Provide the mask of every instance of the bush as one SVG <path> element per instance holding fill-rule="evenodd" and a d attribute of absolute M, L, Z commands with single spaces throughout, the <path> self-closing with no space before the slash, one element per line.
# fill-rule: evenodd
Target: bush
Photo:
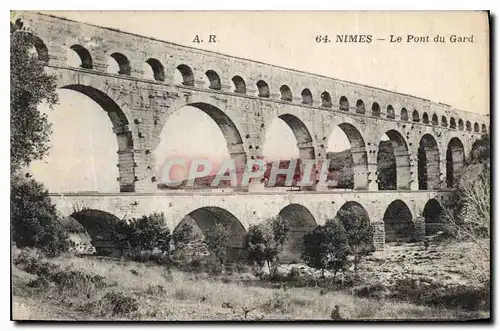
<path fill-rule="evenodd" d="M 142 250 L 149 250 L 153 251 L 156 248 L 163 252 L 168 252 L 170 249 L 170 243 L 171 237 L 170 230 L 167 225 L 167 222 L 163 213 L 153 213 L 153 214 L 133 219 L 129 221 L 122 221 L 118 228 L 119 238 L 118 240 L 122 242 L 126 241 L 133 247 Z"/>
<path fill-rule="evenodd" d="M 57 256 L 70 248 L 68 237 L 58 219 L 57 213 L 54 205 L 52 205 L 47 191 L 42 184 L 32 180 L 26 180 L 18 176 L 13 176 L 11 183 L 11 225 L 12 239 L 18 248 L 29 247 L 34 247 L 39 249 L 48 256 Z"/>
<path fill-rule="evenodd" d="M 205 242 L 208 248 L 213 255 L 218 259 L 219 263 L 224 264 L 227 262 L 228 256 L 227 252 L 227 248 L 229 241 L 229 230 L 220 223 L 217 223 L 206 233 L 205 238 Z"/>
<path fill-rule="evenodd" d="M 334 273 L 334 281 L 338 272 L 346 269 L 349 265 L 348 255 L 349 251 L 348 239 L 347 234 L 343 226 L 335 220 L 329 221 L 323 226 L 318 226 L 311 232 L 304 236 L 304 251 L 302 256 L 308 266 L 322 270 L 323 276 L 326 269 Z"/>
<path fill-rule="evenodd" d="M 257 264 L 261 268 L 267 263 L 270 273 L 276 272 L 279 262 L 278 255 L 282 250 L 290 228 L 289 222 L 281 217 L 279 216 L 267 220 L 260 224 L 251 226 L 248 231 L 245 238 L 247 254 L 250 261 Z"/>
<path fill-rule="evenodd" d="M 363 285 L 357 286 L 352 289 L 352 294 L 356 296 L 366 298 L 383 299 L 386 295 L 388 292 L 388 287 L 383 284 L 379 283 L 375 283 L 373 284 Z"/>

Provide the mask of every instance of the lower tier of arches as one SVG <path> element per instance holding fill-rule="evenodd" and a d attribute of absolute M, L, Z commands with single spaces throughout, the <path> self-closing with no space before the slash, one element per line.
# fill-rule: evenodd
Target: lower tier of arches
<path fill-rule="evenodd" d="M 167 224 L 171 231 L 175 232 L 184 224 L 190 224 L 197 228 L 201 235 L 205 235 L 219 223 L 230 230 L 230 241 L 228 245 L 235 253 L 245 246 L 245 235 L 250 226 L 258 224 L 272 217 L 281 216 L 289 221 L 290 231 L 280 258 L 282 262 L 300 262 L 303 246 L 303 236 L 317 225 L 321 225 L 337 216 L 340 211 L 353 211 L 373 226 L 373 241 L 375 248 L 381 251 L 386 243 L 417 242 L 423 240 L 425 235 L 431 235 L 442 229 L 443 223 L 441 217 L 443 204 L 450 192 L 446 191 L 428 191 L 420 192 L 404 191 L 368 192 L 355 192 L 329 193 L 308 192 L 291 194 L 262 194 L 240 193 L 226 194 L 218 193 L 201 195 L 185 194 L 160 195 L 124 193 L 118 194 L 69 194 L 62 195 L 52 194 L 51 199 L 62 216 L 74 218 L 86 228 L 94 243 L 110 242 L 106 238 L 116 220 L 132 218 L 159 212 L 164 213 Z"/>

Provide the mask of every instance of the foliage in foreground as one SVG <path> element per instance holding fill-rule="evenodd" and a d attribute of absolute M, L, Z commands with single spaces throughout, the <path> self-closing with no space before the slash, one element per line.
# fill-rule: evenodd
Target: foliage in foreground
<path fill-rule="evenodd" d="M 32 179 L 28 180 L 15 176 L 11 180 L 11 195 L 10 199 L 11 217 L 11 230 L 13 242 L 19 247 L 34 247 L 38 248 L 46 254 L 50 256 L 56 256 L 69 249 L 68 237 L 58 219 L 55 207 L 51 202 L 47 191 L 42 184 Z"/>
<path fill-rule="evenodd" d="M 333 277 L 335 281 L 337 273 L 348 268 L 349 264 L 348 256 L 350 251 L 348 244 L 348 237 L 343 225 L 334 220 L 330 220 L 324 225 L 320 225 L 304 236 L 304 252 L 302 256 L 308 266 L 321 270 L 324 276 L 325 270 L 333 272 Z"/>
<path fill-rule="evenodd" d="M 480 139 L 474 143 L 465 168 L 459 182 L 459 186 L 454 195 L 447 204 L 444 209 L 444 219 L 447 224 L 447 231 L 459 241 L 469 241 L 473 242 L 483 256 L 479 258 L 470 254 L 470 252 L 464 252 L 469 259 L 475 266 L 474 272 L 471 277 L 476 281 L 483 283 L 489 283 L 490 279 L 490 263 L 491 259 L 490 252 L 491 224 L 491 176 L 490 153 L 490 142 L 489 135 L 485 134 Z"/>

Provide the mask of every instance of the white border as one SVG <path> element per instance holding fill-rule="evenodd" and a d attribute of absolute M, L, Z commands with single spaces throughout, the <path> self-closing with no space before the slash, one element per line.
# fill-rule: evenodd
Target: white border
<path fill-rule="evenodd" d="M 328 2 L 324 0 L 290 0 L 286 1 L 252 0 L 243 2 L 234 0 L 229 1 L 185 0 L 175 2 L 157 1 L 124 1 L 116 2 L 97 0 L 63 2 L 52 0 L 39 1 L 35 0 L 24 0 L 11 3 L 7 1 L 1 2 L 0 7 L 8 7 L 3 11 L 5 20 L 0 26 L 4 38 L 0 38 L 2 63 L 8 63 L 10 55 L 9 51 L 7 16 L 9 9 L 22 10 L 487 10 L 491 10 L 493 16 L 500 13 L 499 6 L 500 1 L 494 0 L 457 1 L 440 3 L 435 0 L 422 0 L 407 2 L 392 0 L 363 1 L 357 0 L 349 0 L 341 2 Z M 69 325 L 16 325 L 10 321 L 10 277 L 7 268 L 10 264 L 9 191 L 9 141 L 9 114 L 6 108 L 10 96 L 9 91 L 9 74 L 0 76 L 2 87 L 0 100 L 4 100 L 4 109 L 0 113 L 1 136 L 2 142 L 0 151 L 2 176 L 1 180 L 2 196 L 0 200 L 2 215 L 2 249 L 0 254 L 1 260 L 0 264 L 5 270 L 1 275 L 0 293 L 2 318 L 0 324 L 0 330 L 6 330 L 16 327 L 44 329 L 50 330 L 55 327 L 64 328 L 80 328 L 91 327 L 96 330 L 120 329 L 124 328 L 133 329 L 143 329 L 145 325 L 128 324 L 92 325 L 87 324 Z M 387 325 L 309 325 L 302 324 L 299 326 L 270 324 L 268 325 L 245 325 L 246 327 L 257 328 L 261 330 L 294 327 L 305 329 L 313 327 L 332 327 L 336 330 L 369 327 L 384 328 L 388 327 L 401 328 L 407 326 L 430 329 L 456 328 L 460 325 L 414 325 L 405 325 L 401 324 Z M 176 329 L 180 328 L 187 329 L 198 327 L 207 328 L 204 324 L 192 325 L 164 325 L 154 324 L 147 327 Z M 210 325 L 211 328 L 235 328 L 241 325 L 230 324 Z M 492 128 L 499 127 L 500 116 L 494 116 L 495 122 Z M 495 259 L 494 266 L 497 261 L 499 244 L 497 243 L 494 254 Z M 498 47 L 498 33 L 494 33 L 494 42 Z M 498 84 L 492 94 L 500 96 Z M 498 302 L 492 315 L 498 317 Z M 500 225 L 496 225 L 495 238 L 498 238 L 498 229 Z M 496 175 L 494 184 L 498 184 L 500 176 Z M 498 165 L 498 152 L 495 147 L 496 162 Z M 498 52 L 492 60 L 497 62 Z M 463 327 L 470 327 L 466 323 Z M 498 73 L 495 69 L 494 76 Z M 494 199 L 498 202 L 498 196 Z M 496 110 L 492 109 L 491 114 Z"/>

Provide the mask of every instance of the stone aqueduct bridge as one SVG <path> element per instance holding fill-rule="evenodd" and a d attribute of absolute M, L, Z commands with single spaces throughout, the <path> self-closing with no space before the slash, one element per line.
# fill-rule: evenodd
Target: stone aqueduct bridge
<path fill-rule="evenodd" d="M 54 194 L 53 198 L 62 213 L 68 215 L 78 208 L 105 212 L 120 218 L 158 211 L 164 211 L 174 223 L 188 213 L 200 223 L 203 218 L 214 218 L 236 224 L 234 229 L 241 234 L 250 225 L 282 212 L 295 220 L 295 232 L 331 217 L 348 201 L 362 205 L 376 229 L 375 237 L 379 247 L 383 247 L 384 232 L 397 232 L 405 226 L 397 223 L 406 217 L 415 233 L 422 234 L 426 206 L 433 205 L 447 194 L 456 184 L 455 178 L 473 144 L 489 126 L 488 117 L 462 111 L 424 99 L 353 83 L 192 48 L 114 30 L 35 13 L 26 12 L 21 14 L 25 29 L 35 36 L 35 47 L 48 72 L 56 75 L 59 88 L 77 91 L 93 99 L 109 114 L 118 142 L 118 158 L 120 194 Z M 339 192 L 317 187 L 315 192 L 271 192 L 261 187 L 251 187 L 249 192 L 203 193 L 164 193 L 158 191 L 155 170 L 155 148 L 159 145 L 162 128 L 171 115 L 185 106 L 193 106 L 209 115 L 218 125 L 227 141 L 227 148 L 232 158 L 241 161 L 262 157 L 266 130 L 276 118 L 282 119 L 295 132 L 301 159 L 325 160 L 328 139 L 333 129 L 339 126 L 349 139 L 354 163 L 354 191 Z M 397 191 L 379 191 L 377 181 L 377 158 L 379 142 L 385 133 L 392 142 L 397 168 Z M 75 51 L 81 61 L 80 67 L 68 66 L 67 52 Z M 111 57 L 116 61 L 120 71 L 113 73 L 108 72 L 108 61 Z M 154 74 L 146 78 L 145 67 Z"/>

